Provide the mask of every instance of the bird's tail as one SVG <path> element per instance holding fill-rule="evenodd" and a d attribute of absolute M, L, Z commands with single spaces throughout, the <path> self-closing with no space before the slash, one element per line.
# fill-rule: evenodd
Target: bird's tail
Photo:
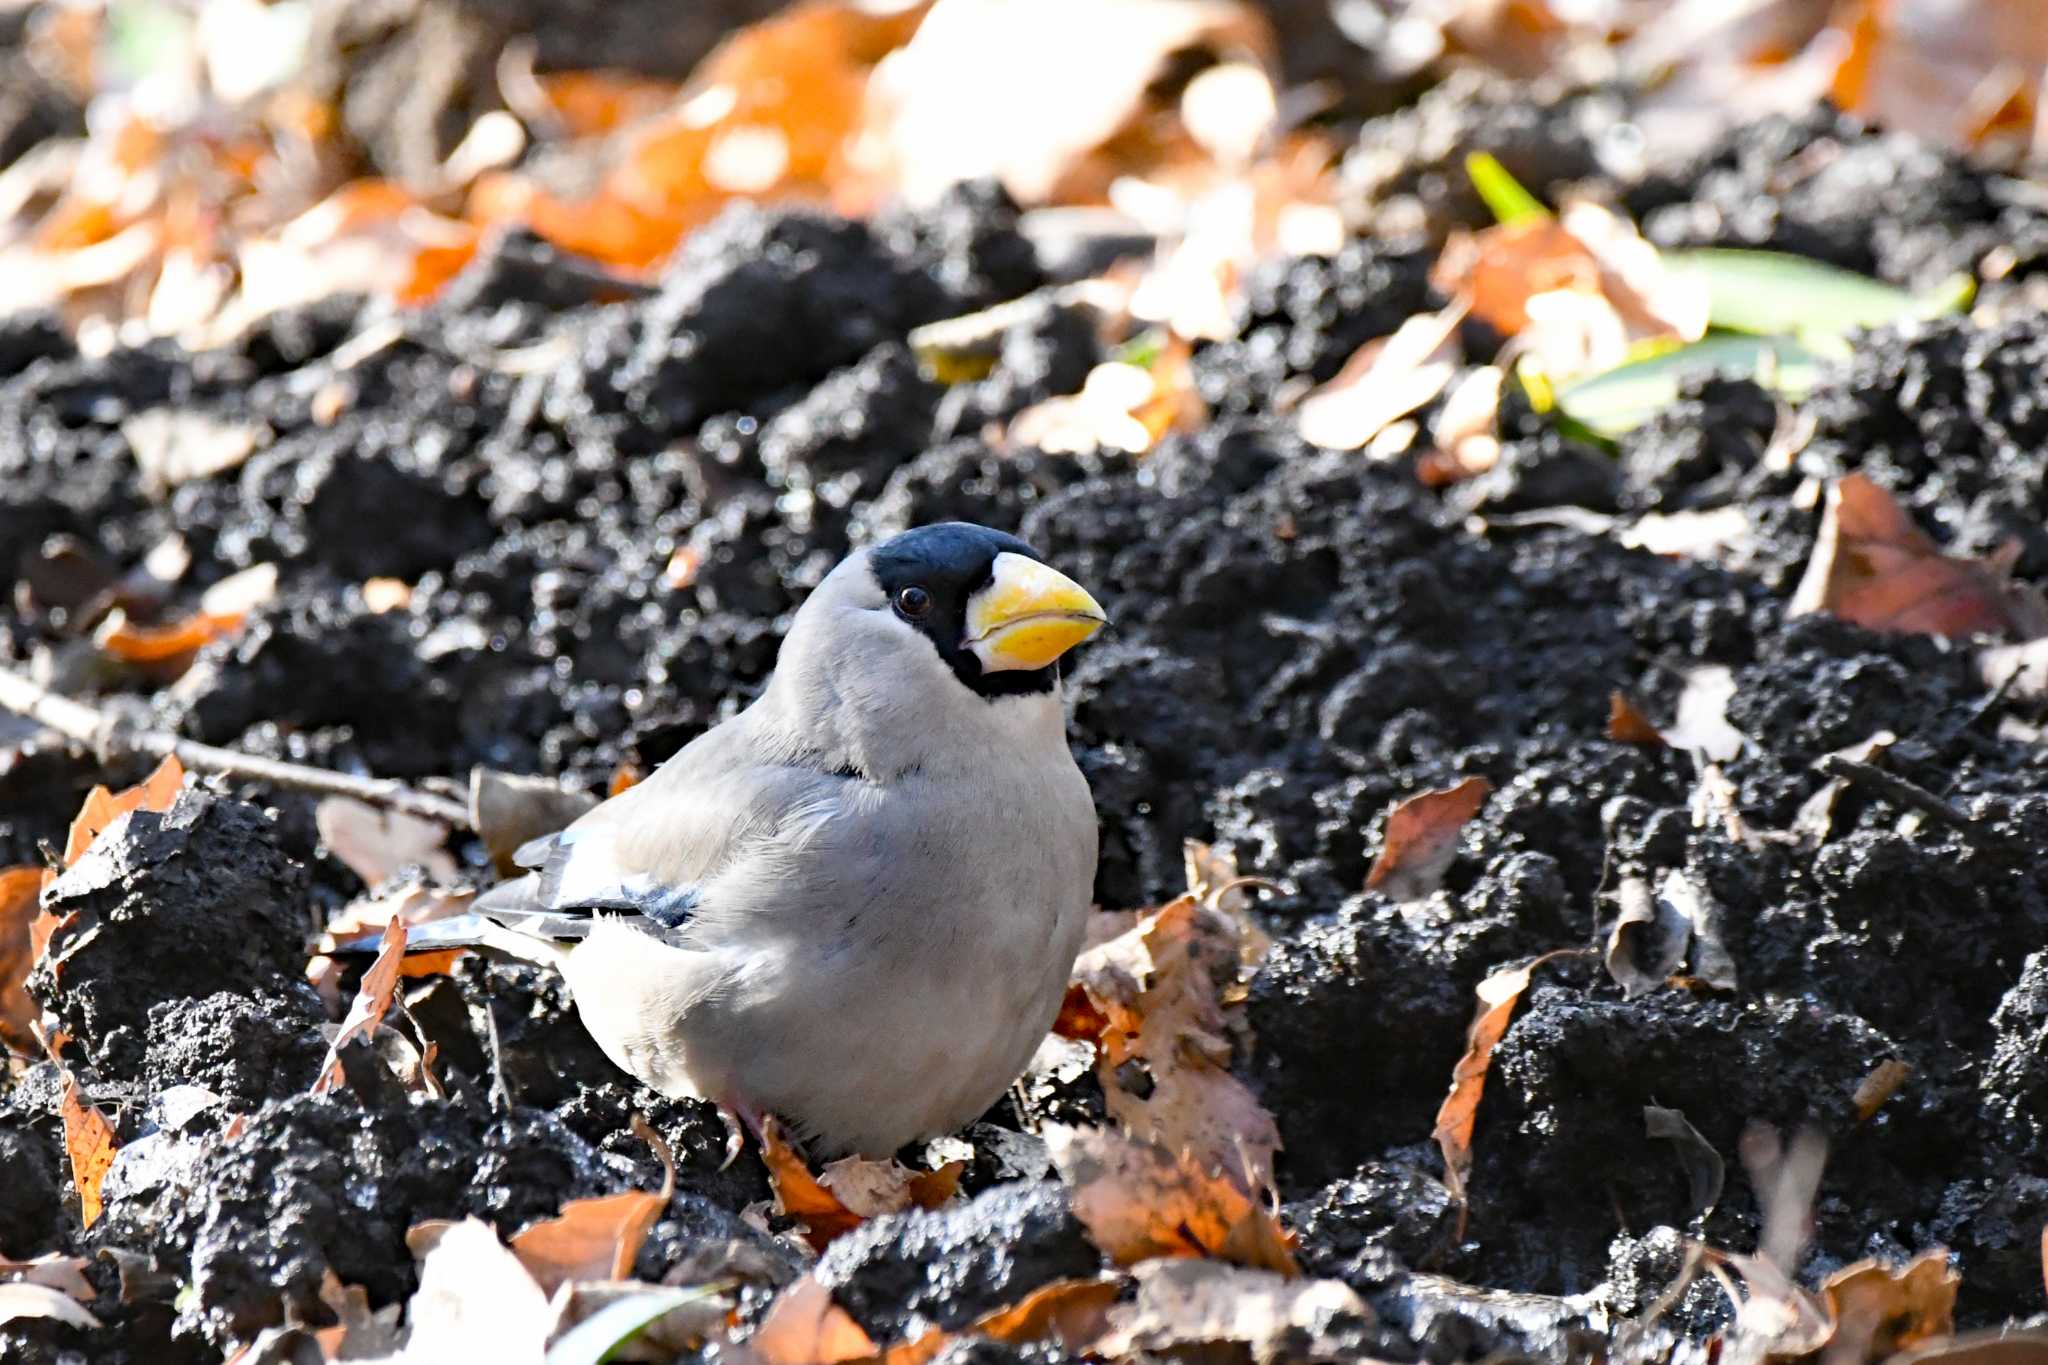
<path fill-rule="evenodd" d="M 482 947 L 559 970 L 572 944 L 589 935 L 591 917 L 543 909 L 535 901 L 539 877 L 530 875 L 498 885 L 479 895 L 468 912 L 411 926 L 407 936 L 407 954 L 465 947 Z M 336 943 L 337 953 L 376 952 L 382 936 L 372 932 Z"/>

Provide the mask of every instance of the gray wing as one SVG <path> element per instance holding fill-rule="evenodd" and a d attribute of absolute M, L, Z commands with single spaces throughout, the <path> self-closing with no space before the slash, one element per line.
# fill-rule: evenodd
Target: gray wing
<path fill-rule="evenodd" d="M 562 832 L 530 841 L 515 852 L 515 861 L 532 871 L 485 891 L 468 914 L 417 926 L 408 946 L 423 949 L 491 943 L 499 926 L 536 938 L 577 941 L 588 934 L 595 914 L 626 917 L 642 930 L 673 941 L 703 903 L 704 884 L 738 859 L 829 813 L 847 778 L 820 770 L 797 756 L 785 762 L 779 746 L 758 743 L 747 713 L 707 732 L 673 757 L 644 782 L 592 809 Z"/>

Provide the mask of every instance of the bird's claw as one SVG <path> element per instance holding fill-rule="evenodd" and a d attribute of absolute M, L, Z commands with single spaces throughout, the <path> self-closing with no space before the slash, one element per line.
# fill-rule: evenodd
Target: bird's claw
<path fill-rule="evenodd" d="M 727 1169 L 735 1162 L 744 1150 L 747 1135 L 750 1131 L 765 1148 L 765 1141 L 761 1118 L 751 1106 L 739 1101 L 721 1102 L 716 1103 L 716 1110 L 727 1131 L 727 1139 L 724 1158 L 719 1168 L 720 1172 Z"/>

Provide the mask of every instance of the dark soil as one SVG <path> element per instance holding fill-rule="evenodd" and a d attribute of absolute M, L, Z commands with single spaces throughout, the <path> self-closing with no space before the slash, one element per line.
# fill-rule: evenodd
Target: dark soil
<path fill-rule="evenodd" d="M 1182 839 L 1219 840 L 1280 889 L 1263 907 L 1277 943 L 1252 984 L 1246 1074 L 1281 1123 L 1285 1208 L 1310 1270 L 1350 1281 L 1379 1311 L 1377 1355 L 1436 1361 L 1568 1352 L 1663 1294 L 1692 1235 L 1740 1251 L 1757 1245 L 1758 1200 L 1737 1151 L 1750 1125 L 1816 1129 L 1828 1143 L 1808 1279 L 1863 1256 L 1951 1248 L 1968 1325 L 2034 1314 L 2048 1196 L 2047 758 L 2000 726 L 2041 722 L 2039 703 L 1985 693 L 1967 647 L 1786 615 L 1818 518 L 1801 484 L 1859 468 L 1896 492 L 1932 535 L 1971 552 L 2018 534 L 2023 577 L 2048 577 L 2048 320 L 2024 314 L 1869 335 L 1809 403 L 1816 430 L 1791 470 L 1762 463 L 1777 408 L 1750 384 L 1704 384 L 1611 455 L 1513 412 L 1502 467 L 1478 485 L 1429 492 L 1403 467 L 1304 447 L 1273 399 L 1430 302 L 1421 241 L 1362 238 L 1333 261 L 1280 262 L 1254 280 L 1242 335 L 1196 357 L 1214 422 L 1140 460 L 995 453 L 977 433 L 1035 398 L 1072 388 L 1098 355 L 1091 330 L 1051 313 L 1020 322 L 989 379 L 947 390 L 918 373 L 908 329 L 1030 291 L 1044 276 L 1001 194 L 968 187 L 933 212 L 860 224 L 804 213 L 736 212 L 698 235 L 649 295 L 604 304 L 535 244 L 511 237 L 390 343 L 339 368 L 331 356 L 378 315 L 349 301 L 274 319 L 231 350 L 193 357 L 161 345 L 85 358 L 43 319 L 0 321 L 0 574 L 15 578 L 0 658 L 50 648 L 68 678 L 93 679 L 79 620 L 34 584 L 54 534 L 119 572 L 175 528 L 194 553 L 183 595 L 255 562 L 282 566 L 279 596 L 148 703 L 154 721 L 208 742 L 414 779 L 488 764 L 602 788 L 620 763 L 654 764 L 759 689 L 790 611 L 848 547 L 924 521 L 962 516 L 1020 532 L 1109 604 L 1118 629 L 1080 654 L 1069 682 L 1074 743 L 1102 813 L 1101 903 L 1136 908 L 1179 890 Z M 79 1231 L 47 1064 L 0 1094 L 0 1253 L 125 1247 L 168 1276 L 128 1305 L 104 1267 L 103 1335 L 25 1323 L 0 1331 L 0 1360 L 203 1361 L 291 1311 L 316 1317 L 325 1271 L 393 1303 L 415 1282 L 402 1234 L 417 1220 L 478 1214 L 508 1233 L 573 1197 L 659 1179 L 628 1119 L 645 1113 L 677 1150 L 682 1186 L 639 1267 L 650 1278 L 710 1263 L 772 1285 L 799 1262 L 737 1218 L 766 1188 L 754 1159 L 719 1173 L 724 1131 L 708 1110 L 635 1090 L 583 1036 L 560 984 L 527 967 L 467 964 L 417 997 L 407 1031 L 437 1043 L 449 1099 L 412 1099 L 366 1054 L 335 1098 L 307 1097 L 329 1014 L 300 974 L 311 930 L 360 885 L 319 847 L 304 797 L 215 783 L 106 841 L 51 893 L 78 916 L 33 987 L 70 1034 L 67 1059 L 128 1142 L 100 1225 Z M 1609 93 L 1542 102 L 1499 89 L 1366 126 L 1382 190 L 1418 195 L 1417 232 L 1474 219 L 1446 176 L 1467 145 L 1495 149 L 1531 185 L 1600 178 L 1665 240 L 1775 244 L 1914 283 L 2013 247 L 2020 275 L 2048 261 L 2043 224 L 1952 158 L 1827 117 L 1748 129 L 1700 164 L 1620 174 L 1602 162 L 1600 133 L 1626 106 Z M 991 1113 L 964 1207 L 880 1220 L 833 1247 L 819 1272 L 878 1338 L 961 1321 L 1096 1262 L 1021 1125 L 1091 1112 L 1085 1087 L 1040 1086 Z M 1543 967 L 1492 1063 L 1463 1240 L 1429 1135 L 1484 975 L 1542 951 L 1600 943 L 1617 878 L 1679 870 L 1718 899 L 1740 986 L 1624 996 L 1593 958 Z M 1731 717 L 1752 746 L 1724 767 L 1752 830 L 1789 828 L 1826 753 L 1891 729 L 1890 770 L 1942 795 L 1970 819 L 1967 835 L 1850 789 L 1824 843 L 1742 842 L 1690 813 L 1698 774 L 1688 755 L 1605 737 L 1611 690 L 1669 719 L 1687 669 L 1734 669 Z M 1473 774 L 1494 784 L 1436 897 L 1406 906 L 1361 889 L 1393 802 Z M 1562 502 L 1609 512 L 1741 504 L 1758 535 L 1736 567 L 1654 556 L 1585 530 L 1468 519 Z M 240 469 L 154 498 L 137 473 L 124 419 L 162 405 L 260 428 L 263 447 Z M 0 760 L 0 850 L 31 862 L 100 774 L 82 758 L 16 747 Z M 1644 1106 L 1681 1110 L 1727 1164 L 1726 1189 L 1702 1218 L 1676 1147 L 1644 1136 Z M 1712 1284 L 1690 1290 L 1657 1330 L 1698 1337 L 1727 1318 Z M 1912 1068 L 1890 1102 L 1859 1117 L 1856 1087 L 1888 1059 Z M 374 612 L 359 584 L 380 575 L 418 584 L 408 608 Z"/>

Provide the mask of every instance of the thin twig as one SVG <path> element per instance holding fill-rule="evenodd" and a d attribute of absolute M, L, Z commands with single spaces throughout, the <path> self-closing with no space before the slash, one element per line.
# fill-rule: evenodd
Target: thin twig
<path fill-rule="evenodd" d="M 0 708 L 44 725 L 91 749 L 103 764 L 130 757 L 160 758 L 174 755 L 187 769 L 324 795 L 344 796 L 372 805 L 465 830 L 472 824 L 464 803 L 421 790 L 394 779 L 363 777 L 250 755 L 181 738 L 169 732 L 134 726 L 88 705 L 57 694 L 15 671 L 0 668 Z"/>
<path fill-rule="evenodd" d="M 1911 781 L 1870 764 L 1835 754 L 1824 757 L 1816 766 L 1822 774 L 1865 788 L 1897 805 L 1921 812 L 1937 822 L 1972 837 L 1982 834 L 1982 826 L 1939 796 Z"/>

